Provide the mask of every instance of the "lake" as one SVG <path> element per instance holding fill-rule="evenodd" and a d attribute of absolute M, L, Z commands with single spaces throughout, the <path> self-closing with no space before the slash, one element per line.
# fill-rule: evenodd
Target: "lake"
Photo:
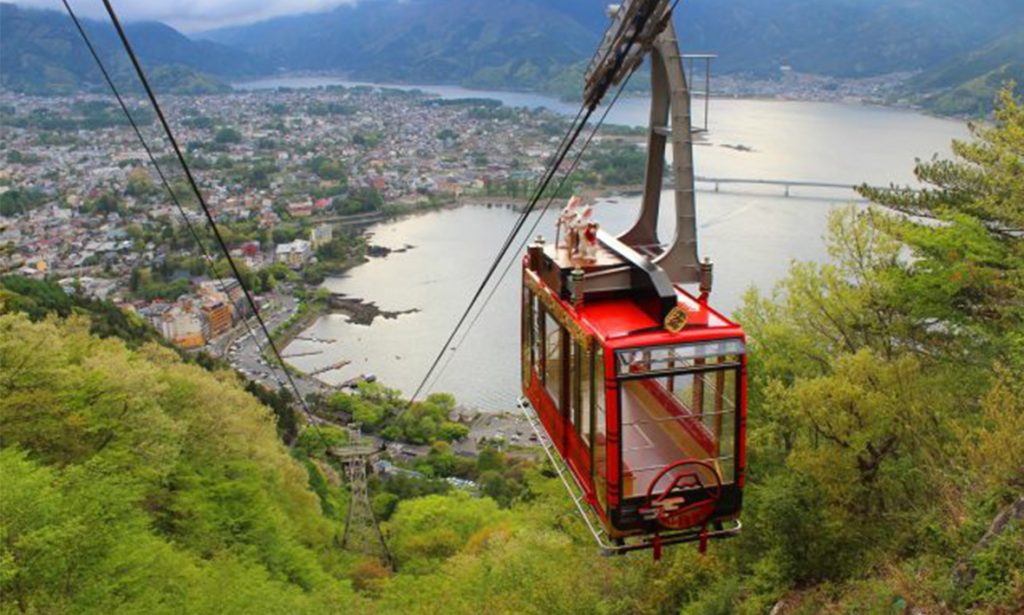
<path fill-rule="evenodd" d="M 316 322 L 304 336 L 335 341 L 328 345 L 296 340 L 288 348 L 288 354 L 324 350 L 322 354 L 290 359 L 299 369 L 310 370 L 345 358 L 353 363 L 320 377 L 335 384 L 362 373 L 374 373 L 383 383 L 411 394 L 464 309 L 518 213 L 502 207 L 468 206 L 421 214 L 372 227 L 373 244 L 409 250 L 374 259 L 325 284 L 330 290 L 369 301 L 388 311 L 420 310 L 391 320 L 376 319 L 370 327 L 352 324 L 342 315 L 327 315 Z M 914 183 L 913 159 L 949 155 L 951 139 L 968 136 L 964 123 L 928 117 L 911 111 L 847 104 L 735 99 L 712 99 L 709 136 L 694 151 L 699 176 L 798 180 L 858 184 Z M 785 275 L 792 261 L 827 260 L 823 238 L 830 210 L 857 199 L 852 192 L 797 188 L 785 199 L 782 187 L 745 187 L 713 192 L 708 185 L 698 192 L 699 251 L 716 263 L 712 304 L 728 314 L 738 306 L 745 290 L 752 286 L 768 290 Z M 519 273 L 515 264 L 467 336 L 460 333 L 442 365 L 446 367 L 429 390 L 453 392 L 462 404 L 489 411 L 511 410 L 518 393 L 518 313 Z M 543 106 L 562 113 L 576 113 L 573 105 L 534 94 L 478 91 L 449 86 L 392 86 L 421 89 L 447 98 L 484 97 L 519 106 Z M 595 218 L 610 232 L 625 230 L 638 212 L 639 196 L 605 198 L 596 205 Z M 646 125 L 648 101 L 638 98 L 621 99 L 609 116 L 610 124 Z M 554 212 L 550 212 L 537 227 L 548 238 L 554 234 Z M 261 81 L 262 87 L 301 86 L 293 78 Z M 307 78 L 301 87 L 355 82 Z M 662 237 L 671 237 L 670 222 L 665 215 Z M 671 192 L 663 193 L 663 204 L 671 210 Z"/>

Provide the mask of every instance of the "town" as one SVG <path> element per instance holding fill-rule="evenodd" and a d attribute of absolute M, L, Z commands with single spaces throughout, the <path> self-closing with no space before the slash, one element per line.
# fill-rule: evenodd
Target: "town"
<path fill-rule="evenodd" d="M 365 258 L 368 247 L 358 229 L 390 215 L 450 204 L 464 197 L 524 197 L 566 123 L 550 111 L 505 108 L 494 100 L 441 100 L 419 92 L 365 87 L 331 87 L 308 90 L 251 91 L 215 96 L 166 98 L 167 112 L 213 214 L 260 305 L 278 325 L 288 326 L 299 311 L 294 297 Z M 128 103 L 178 202 L 171 198 L 141 145 L 114 103 L 105 96 L 32 97 L 6 92 L 0 94 L 0 154 L 7 161 L 0 172 L 0 272 L 57 280 L 66 291 L 110 301 L 150 321 L 168 341 L 184 349 L 205 349 L 222 356 L 242 331 L 240 324 L 249 314 L 243 291 L 216 249 L 209 228 L 150 112 L 138 98 Z"/>

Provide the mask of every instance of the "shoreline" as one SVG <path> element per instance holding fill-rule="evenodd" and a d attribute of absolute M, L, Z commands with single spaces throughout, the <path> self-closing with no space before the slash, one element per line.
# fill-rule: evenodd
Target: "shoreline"
<path fill-rule="evenodd" d="M 289 362 L 288 347 L 295 341 L 306 336 L 307 331 L 323 317 L 334 314 L 344 315 L 354 324 L 371 327 L 378 318 L 393 320 L 405 315 L 418 313 L 420 308 L 395 311 L 383 309 L 374 302 L 340 293 L 331 292 L 327 299 L 304 302 L 308 309 L 293 321 L 284 323 L 271 334 L 284 355 L 284 368 L 302 378 L 310 379 L 320 385 L 335 389 L 336 386 L 322 380 L 321 375 L 347 365 L 348 361 L 342 355 L 331 357 L 332 362 L 324 364 L 330 369 L 316 368 L 308 372 Z M 416 206 L 412 204 L 390 212 L 387 216 L 370 225 L 358 228 L 360 235 L 368 240 L 374 235 L 370 229 L 378 225 L 394 223 L 408 218 L 440 211 L 454 210 L 463 207 L 503 207 L 521 210 L 527 202 L 526 198 L 512 197 L 500 197 L 472 196 L 463 198 L 456 198 L 446 202 L 431 202 Z M 351 262 L 326 277 L 323 283 L 309 290 L 329 290 L 326 285 L 328 280 L 342 278 L 355 268 L 373 259 L 385 259 L 393 253 L 404 253 L 416 248 L 407 244 L 397 249 L 374 245 L 368 241 L 368 251 L 365 257 L 355 262 Z M 459 420 L 474 429 L 474 425 L 495 416 L 510 420 L 516 413 L 508 408 L 494 413 L 481 408 L 461 406 L 465 415 L 473 415 L 469 420 Z M 604 188 L 586 192 L 588 196 L 609 198 L 629 192 L 623 190 Z"/>
<path fill-rule="evenodd" d="M 563 105 L 579 105 L 579 100 L 543 90 L 504 88 L 481 89 L 456 83 L 442 83 L 426 84 L 403 81 L 370 81 L 353 78 L 347 75 L 323 71 L 307 72 L 298 71 L 227 83 L 231 89 L 227 94 L 273 91 L 281 88 L 300 89 L 311 89 L 333 87 L 369 87 L 410 91 L 419 91 L 441 97 L 446 95 L 431 88 L 459 89 L 465 92 L 467 96 L 454 98 L 482 98 L 498 100 L 494 95 L 499 94 L 536 96 Z M 831 97 L 809 94 L 740 94 L 718 93 L 710 96 L 710 100 L 739 100 L 769 102 L 797 102 L 859 106 L 918 113 L 937 119 L 964 122 L 978 119 L 973 116 L 955 115 L 946 115 L 932 111 L 910 101 L 903 103 L 893 102 L 889 103 L 864 97 L 840 96 Z M 244 86 L 288 79 L 303 80 L 328 79 L 345 83 L 298 85 L 273 85 L 250 87 Z M 623 99 L 647 98 L 643 92 L 628 91 L 623 93 Z M 549 111 L 558 113 L 558 109 L 547 107 Z"/>

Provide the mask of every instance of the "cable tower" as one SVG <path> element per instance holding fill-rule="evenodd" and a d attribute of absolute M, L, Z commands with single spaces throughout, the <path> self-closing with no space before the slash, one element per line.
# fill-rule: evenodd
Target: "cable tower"
<path fill-rule="evenodd" d="M 380 449 L 364 442 L 358 424 L 353 424 L 348 427 L 349 438 L 347 444 L 329 449 L 327 454 L 341 465 L 350 491 L 350 501 L 341 544 L 342 548 L 350 551 L 378 557 L 385 566 L 394 571 L 395 565 L 385 539 L 373 512 L 368 492 L 367 477 L 367 466 L 371 464 L 379 457 Z"/>

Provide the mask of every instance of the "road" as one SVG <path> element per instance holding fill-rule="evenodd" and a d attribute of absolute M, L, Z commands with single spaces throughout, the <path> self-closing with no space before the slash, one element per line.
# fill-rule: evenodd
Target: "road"
<path fill-rule="evenodd" d="M 290 388 L 284 371 L 264 358 L 262 350 L 266 345 L 266 340 L 255 318 L 250 318 L 250 329 L 241 323 L 225 334 L 211 341 L 208 349 L 212 354 L 226 358 L 232 367 L 251 380 L 273 389 L 283 386 Z M 532 432 L 521 415 L 514 413 L 496 415 L 481 414 L 469 421 L 471 430 L 469 437 L 455 444 L 456 451 L 465 455 L 475 455 L 482 440 L 504 440 L 510 444 L 529 447 L 537 444 Z M 261 313 L 268 329 L 272 332 L 297 312 L 298 302 L 286 287 L 281 292 L 268 296 Z M 330 393 L 337 390 L 312 377 L 296 375 L 293 370 L 293 380 L 303 398 L 312 393 Z M 396 459 L 425 456 L 431 447 L 388 442 L 388 448 Z M 323 417 L 310 417 L 313 423 L 340 426 Z M 378 438 L 367 436 L 378 447 L 385 443 Z"/>
<path fill-rule="evenodd" d="M 290 389 L 283 369 L 267 361 L 263 356 L 262 349 L 266 347 L 266 339 L 255 318 L 249 318 L 250 328 L 241 323 L 230 332 L 211 342 L 211 351 L 220 356 L 226 357 L 231 365 L 249 379 L 275 389 L 283 385 Z M 269 300 L 270 305 L 261 312 L 268 330 L 272 332 L 297 312 L 298 300 L 286 290 L 272 295 Z M 303 398 L 312 393 L 327 393 L 331 391 L 331 387 L 313 378 L 299 376 L 293 373 L 293 380 Z"/>

